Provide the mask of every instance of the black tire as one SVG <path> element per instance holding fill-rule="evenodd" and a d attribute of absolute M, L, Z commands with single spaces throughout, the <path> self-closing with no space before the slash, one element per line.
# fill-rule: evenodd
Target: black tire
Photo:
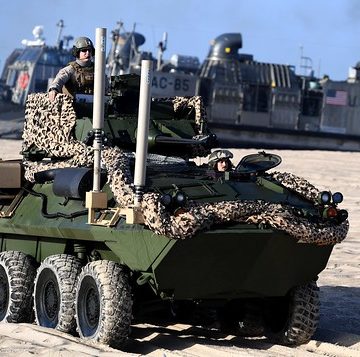
<path fill-rule="evenodd" d="M 36 272 L 36 261 L 30 256 L 18 251 L 7 251 L 0 253 L 0 321 L 12 323 L 32 322 L 34 317 L 33 313 L 32 296 L 34 285 L 34 280 Z"/>
<path fill-rule="evenodd" d="M 289 306 L 287 310 L 287 317 L 281 329 L 277 331 L 270 331 L 268 334 L 269 339 L 281 344 L 291 346 L 295 346 L 309 342 L 316 330 L 318 325 L 320 314 L 320 306 L 319 289 L 315 281 L 304 285 L 293 288 L 289 295 Z"/>
<path fill-rule="evenodd" d="M 63 254 L 48 256 L 41 264 L 38 269 L 35 281 L 34 296 L 35 319 L 37 324 L 45 327 L 54 328 L 60 331 L 70 333 L 74 332 L 76 327 L 75 312 L 76 280 L 81 270 L 81 261 L 74 256 Z"/>
<path fill-rule="evenodd" d="M 127 268 L 112 261 L 99 260 L 89 263 L 83 268 L 78 280 L 76 292 L 76 314 L 77 330 L 81 338 L 87 339 L 106 344 L 115 347 L 121 347 L 126 340 L 129 334 L 132 312 L 132 300 L 129 282 L 129 274 Z"/>

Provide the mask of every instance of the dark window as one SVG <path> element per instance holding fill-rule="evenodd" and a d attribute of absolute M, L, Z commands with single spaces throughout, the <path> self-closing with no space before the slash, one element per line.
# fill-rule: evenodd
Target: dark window
<path fill-rule="evenodd" d="M 245 111 L 264 112 L 268 112 L 269 106 L 269 98 L 270 88 L 266 86 L 262 86 L 256 85 L 248 84 L 244 86 L 244 103 L 243 108 Z"/>
<path fill-rule="evenodd" d="M 258 94 L 257 111 L 260 112 L 268 112 L 269 94 L 269 88 L 264 86 L 260 86 L 256 88 L 258 89 Z"/>
<path fill-rule="evenodd" d="M 68 53 L 60 53 L 59 51 L 55 50 L 47 50 L 45 51 L 44 51 L 39 61 L 39 65 L 40 63 L 45 65 L 52 66 L 62 67 L 66 65 L 71 61 L 73 60 L 73 57 Z"/>
<path fill-rule="evenodd" d="M 308 116 L 320 116 L 322 101 L 322 93 L 318 92 L 305 92 L 304 94 L 301 111 L 302 114 Z"/>
<path fill-rule="evenodd" d="M 36 61 L 38 58 L 42 49 L 41 47 L 27 47 L 29 48 L 25 48 L 21 55 L 17 58 L 17 61 L 21 62 L 23 61 L 32 62 L 32 63 Z"/>

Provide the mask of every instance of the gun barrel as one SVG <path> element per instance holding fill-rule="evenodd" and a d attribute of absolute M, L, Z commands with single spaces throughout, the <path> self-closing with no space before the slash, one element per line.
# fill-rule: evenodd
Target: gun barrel
<path fill-rule="evenodd" d="M 189 145 L 202 145 L 207 143 L 210 138 L 210 136 L 209 135 L 205 136 L 200 139 L 193 139 L 179 138 L 166 136 L 162 135 L 159 135 L 155 137 L 155 143 L 158 144 L 168 144 Z"/>

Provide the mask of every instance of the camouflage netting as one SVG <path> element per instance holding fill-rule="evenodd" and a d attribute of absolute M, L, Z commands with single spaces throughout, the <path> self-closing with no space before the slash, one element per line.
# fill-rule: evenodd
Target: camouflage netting
<path fill-rule="evenodd" d="M 142 208 L 145 224 L 155 233 L 178 239 L 183 239 L 191 237 L 198 232 L 208 229 L 213 225 L 225 222 L 240 222 L 260 225 L 286 232 L 300 242 L 324 245 L 330 245 L 341 242 L 346 236 L 348 229 L 348 220 L 337 226 L 331 223 L 312 223 L 294 213 L 292 207 L 282 204 L 278 204 L 261 201 L 242 201 L 238 200 L 209 203 L 197 203 L 191 200 L 184 211 L 175 215 L 170 214 L 160 202 L 160 194 L 154 193 L 145 193 L 142 202 Z M 26 179 L 34 183 L 34 173 L 52 168 L 88 166 L 92 166 L 92 148 L 85 145 L 74 138 L 73 131 L 75 123 L 75 114 L 72 107 L 71 99 L 64 95 L 59 94 L 53 103 L 49 102 L 46 94 L 32 94 L 28 97 L 26 113 L 26 120 L 23 137 L 24 138 L 23 149 L 28 149 L 34 145 L 38 148 L 44 150 L 58 160 L 54 161 L 44 160 L 40 162 L 24 161 Z M 126 206 L 132 204 L 133 198 L 132 176 L 129 167 L 129 154 L 118 148 L 105 148 L 102 152 L 102 164 L 107 171 L 109 185 L 119 206 Z M 316 188 L 304 179 L 288 173 L 273 172 L 272 177 L 286 187 L 295 191 L 309 200 L 315 201 L 319 192 Z M 190 105 L 188 100 L 185 104 Z"/>
<path fill-rule="evenodd" d="M 185 108 L 190 109 L 194 109 L 195 113 L 194 118 L 195 116 L 195 121 L 196 129 L 199 134 L 204 134 L 203 129 L 203 123 L 206 122 L 206 113 L 202 98 L 201 96 L 184 97 L 175 97 L 154 98 L 153 101 L 158 102 L 172 102 L 175 113 Z"/>
<path fill-rule="evenodd" d="M 153 98 L 153 101 L 158 102 L 172 103 L 173 107 L 175 113 L 184 111 L 189 113 L 192 109 L 194 111 L 195 131 L 198 134 L 192 138 L 195 139 L 200 139 L 206 136 L 206 112 L 204 104 L 201 96 L 183 97 L 176 96 L 176 97 Z M 193 146 L 192 151 L 193 157 L 199 156 L 204 157 L 210 154 L 211 152 L 210 148 L 207 148 L 201 145 Z"/>
<path fill-rule="evenodd" d="M 29 95 L 26 105 L 22 150 L 28 150 L 34 147 L 47 152 L 50 157 L 61 158 L 61 160 L 56 162 L 50 162 L 45 160 L 40 162 L 24 161 L 25 169 L 25 178 L 33 183 L 34 180 L 33 173 L 53 168 L 88 166 L 92 165 L 92 148 L 74 139 L 73 131 L 76 120 L 76 116 L 72 104 L 72 99 L 65 95 L 58 95 L 53 103 L 49 101 L 47 94 L 38 93 Z"/>
<path fill-rule="evenodd" d="M 296 192 L 312 202 L 316 202 L 319 194 L 320 193 L 318 189 L 303 178 L 302 178 L 290 173 L 275 172 L 271 174 L 273 178 L 287 188 L 292 189 L 296 188 Z"/>
<path fill-rule="evenodd" d="M 194 96 L 189 98 L 181 97 L 175 97 L 172 102 L 173 102 L 174 110 L 175 112 L 184 107 L 190 108 L 194 108 L 195 112 L 195 123 L 197 127 L 200 134 L 204 134 L 201 132 L 202 124 L 206 119 L 206 113 L 204 105 L 202 99 L 202 97 L 198 96 Z"/>
<path fill-rule="evenodd" d="M 25 178 L 31 182 L 35 182 L 34 173 L 50 169 L 68 167 L 78 167 L 82 166 L 89 167 L 93 165 L 93 148 L 86 145 L 80 142 L 75 139 L 73 130 L 76 122 L 76 116 L 72 104 L 72 99 L 68 96 L 61 94 L 57 95 L 54 102 L 49 101 L 47 94 L 39 93 L 37 94 L 30 94 L 27 101 L 25 115 L 25 122 L 23 136 L 23 150 L 27 150 L 34 146 L 41 150 L 47 151 L 49 157 L 61 158 L 61 161 L 50 162 L 49 160 L 36 161 L 24 160 L 25 172 Z M 122 150 L 118 148 L 105 148 L 102 152 L 102 160 L 108 174 L 108 183 L 114 194 L 115 201 L 124 206 L 131 204 L 133 200 L 133 191 L 130 186 L 131 178 L 128 159 Z"/>
<path fill-rule="evenodd" d="M 346 236 L 348 229 L 347 221 L 337 227 L 331 224 L 318 224 L 310 223 L 307 219 L 297 216 L 292 212 L 291 207 L 281 204 L 276 204 L 260 201 L 224 201 L 215 203 L 197 204 L 190 204 L 187 211 L 176 216 L 171 216 L 159 202 L 159 195 L 155 194 L 148 194 L 144 196 L 143 204 L 143 208 L 146 224 L 153 229 L 156 233 L 179 239 L 191 237 L 198 232 L 210 228 L 213 224 L 217 224 L 230 221 L 256 224 L 277 229 L 285 232 L 292 236 L 302 243 L 313 243 L 321 245 L 335 244 L 341 242 Z"/>

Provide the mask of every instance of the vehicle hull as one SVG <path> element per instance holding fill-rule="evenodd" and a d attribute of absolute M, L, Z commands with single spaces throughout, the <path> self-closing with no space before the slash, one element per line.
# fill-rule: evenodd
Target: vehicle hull
<path fill-rule="evenodd" d="M 113 260 L 126 265 L 140 276 L 144 276 L 158 295 L 165 298 L 182 299 L 231 299 L 249 297 L 284 296 L 294 286 L 316 279 L 318 274 L 324 269 L 332 250 L 332 245 L 323 246 L 312 244 L 299 243 L 292 237 L 280 231 L 261 228 L 252 224 L 225 224 L 213 230 L 200 233 L 189 239 L 173 239 L 155 234 L 144 226 L 126 224 L 124 217 L 113 228 L 87 224 L 87 214 L 74 218 L 47 218 L 41 213 L 44 209 L 40 198 L 29 194 L 23 198 L 12 218 L 0 219 L 0 230 L 1 250 L 20 250 L 35 257 L 39 262 L 51 254 L 74 253 L 80 246 L 88 255 L 97 250 L 102 259 Z M 80 212 L 84 208 L 81 200 L 71 200 L 64 205 L 64 198 L 53 196 L 47 201 L 46 214 L 57 212 Z M 33 190 L 50 196 L 51 184 L 36 184 Z"/>

